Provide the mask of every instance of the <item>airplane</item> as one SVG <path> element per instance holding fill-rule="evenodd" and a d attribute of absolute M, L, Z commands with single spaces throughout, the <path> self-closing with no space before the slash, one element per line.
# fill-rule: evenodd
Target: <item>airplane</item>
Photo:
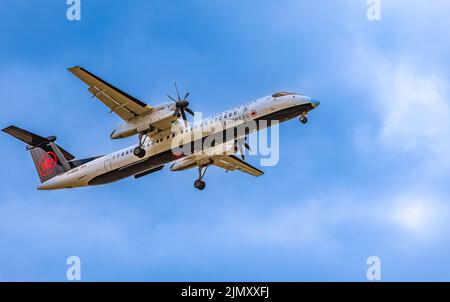
<path fill-rule="evenodd" d="M 57 144 L 55 136 L 43 137 L 15 126 L 9 126 L 2 131 L 26 143 L 39 176 L 41 183 L 36 189 L 41 190 L 56 190 L 108 184 L 132 176 L 137 179 L 161 170 L 168 164 L 172 163 L 170 170 L 176 172 L 198 167 L 198 177 L 193 184 L 197 190 L 204 190 L 206 186 L 204 179 L 207 168 L 212 165 L 228 171 L 240 171 L 256 177 L 264 175 L 261 170 L 245 162 L 244 149 L 251 149 L 246 140 L 249 134 L 282 122 L 298 117 L 301 123 L 306 124 L 308 120 L 308 113 L 321 105 L 317 99 L 293 92 L 280 92 L 247 103 L 204 119 L 193 124 L 188 124 L 186 113 L 194 115 L 187 100 L 189 92 L 182 99 L 175 83 L 177 99 L 167 95 L 172 102 L 153 107 L 131 96 L 81 67 L 77 66 L 67 69 L 87 85 L 90 93 L 109 108 L 111 113 L 116 114 L 125 121 L 111 133 L 111 139 L 118 139 L 138 135 L 138 143 L 134 145 L 106 155 L 79 159 Z M 239 151 L 241 158 L 235 156 Z M 254 125 L 252 130 L 249 125 Z"/>

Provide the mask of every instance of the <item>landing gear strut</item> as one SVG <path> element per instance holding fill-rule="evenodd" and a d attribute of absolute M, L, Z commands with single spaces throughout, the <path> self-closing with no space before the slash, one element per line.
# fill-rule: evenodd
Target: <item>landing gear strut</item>
<path fill-rule="evenodd" d="M 201 191 L 205 189 L 206 185 L 206 184 L 203 180 L 203 178 L 207 170 L 209 165 L 204 165 L 206 166 L 201 165 L 198 167 L 199 177 L 194 183 L 194 187 L 199 190 Z"/>
<path fill-rule="evenodd" d="M 143 146 L 148 135 L 148 130 L 147 132 L 141 133 L 139 135 L 139 146 L 134 149 L 133 152 L 134 155 L 139 158 L 144 158 L 146 154 L 146 151 L 141 147 Z"/>
<path fill-rule="evenodd" d="M 303 124 L 307 124 L 308 122 L 308 120 L 307 115 L 301 115 L 299 119 L 299 121 Z"/>

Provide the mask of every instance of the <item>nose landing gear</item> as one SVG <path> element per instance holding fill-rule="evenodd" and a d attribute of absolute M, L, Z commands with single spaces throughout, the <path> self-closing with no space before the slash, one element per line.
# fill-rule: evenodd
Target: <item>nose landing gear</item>
<path fill-rule="evenodd" d="M 209 166 L 210 165 L 199 165 L 198 170 L 199 174 L 199 178 L 194 182 L 194 187 L 199 190 L 201 191 L 205 189 L 206 185 L 206 184 L 203 180 L 203 178 Z"/>
<path fill-rule="evenodd" d="M 306 124 L 308 123 L 308 119 L 306 114 L 302 114 L 299 118 L 299 120 L 302 124 Z"/>

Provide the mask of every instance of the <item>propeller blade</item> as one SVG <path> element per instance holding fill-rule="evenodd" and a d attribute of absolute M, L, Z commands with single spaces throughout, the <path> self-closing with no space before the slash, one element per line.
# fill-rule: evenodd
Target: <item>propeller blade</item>
<path fill-rule="evenodd" d="M 167 94 L 170 100 L 174 101 L 176 104 L 176 108 L 173 116 L 177 116 L 181 113 L 182 116 L 186 126 L 187 126 L 187 120 L 186 113 L 187 111 L 190 115 L 194 116 L 194 112 L 189 108 L 188 109 L 189 103 L 186 99 L 191 95 L 188 91 L 185 95 L 184 99 L 181 99 L 177 83 L 175 81 L 175 87 L 177 95 L 178 100 L 176 100 L 169 94 Z"/>
<path fill-rule="evenodd" d="M 237 152 L 239 151 L 240 155 L 243 161 L 244 159 L 245 161 L 245 153 L 244 146 L 248 144 L 244 143 L 243 143 L 241 139 L 234 141 L 234 151 Z"/>
<path fill-rule="evenodd" d="M 186 115 L 184 110 L 181 110 L 181 114 L 183 118 L 185 126 L 187 127 L 187 120 Z"/>
<path fill-rule="evenodd" d="M 249 145 L 250 144 L 244 143 L 244 144 L 245 148 L 249 150 L 251 153 L 251 149 Z"/>
<path fill-rule="evenodd" d="M 242 160 L 245 160 L 245 152 L 241 144 L 238 145 L 239 149 L 239 150 Z"/>
<path fill-rule="evenodd" d="M 191 115 L 194 116 L 194 112 L 189 108 L 188 108 L 183 109 Z"/>
<path fill-rule="evenodd" d="M 177 102 L 175 99 L 168 94 L 167 96 L 172 100 L 172 101 Z"/>
<path fill-rule="evenodd" d="M 175 81 L 175 86 L 178 98 L 178 101 L 182 101 L 181 100 L 179 93 L 178 87 L 176 82 Z"/>

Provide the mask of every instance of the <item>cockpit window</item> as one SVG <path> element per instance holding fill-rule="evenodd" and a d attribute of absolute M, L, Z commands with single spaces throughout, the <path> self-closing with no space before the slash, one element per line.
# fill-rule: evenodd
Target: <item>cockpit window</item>
<path fill-rule="evenodd" d="M 278 97 L 287 96 L 294 95 L 298 95 L 298 93 L 292 92 L 279 92 L 277 93 L 272 95 L 272 97 L 276 98 Z"/>

